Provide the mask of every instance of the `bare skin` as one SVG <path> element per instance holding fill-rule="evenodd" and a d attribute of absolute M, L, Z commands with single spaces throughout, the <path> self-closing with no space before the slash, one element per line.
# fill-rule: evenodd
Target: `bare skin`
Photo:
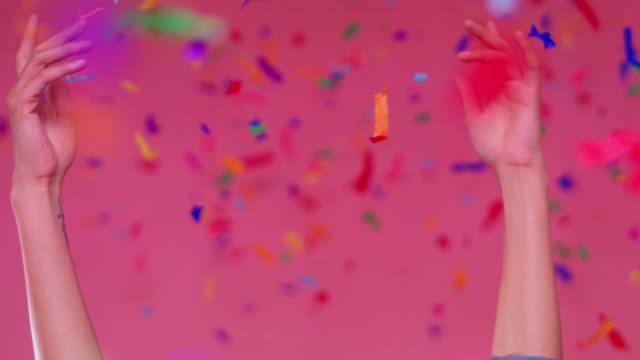
<path fill-rule="evenodd" d="M 524 66 L 517 63 L 515 55 L 505 40 L 501 38 L 495 25 L 490 22 L 485 26 L 468 20 L 464 23 L 468 32 L 483 43 L 486 48 L 459 53 L 458 58 L 465 63 L 479 62 L 497 64 L 505 67 L 508 80 L 501 93 L 488 104 L 480 105 L 477 95 L 463 78 L 458 78 L 458 86 L 464 103 L 467 129 L 476 152 L 496 173 L 502 192 L 505 215 L 505 233 L 502 278 L 498 303 L 492 351 L 496 356 L 517 355 L 539 356 L 558 360 L 562 359 L 561 327 L 552 258 L 548 217 L 547 180 L 541 145 L 540 100 L 540 62 L 525 36 L 519 31 L 515 33 L 517 48 L 525 62 Z"/>

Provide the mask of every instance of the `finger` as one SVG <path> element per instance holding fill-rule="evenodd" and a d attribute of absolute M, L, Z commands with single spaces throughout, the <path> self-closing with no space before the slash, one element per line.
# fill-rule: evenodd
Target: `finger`
<path fill-rule="evenodd" d="M 66 81 L 64 77 L 78 72 L 84 69 L 86 65 L 86 60 L 81 58 L 80 60 L 70 61 L 59 63 L 48 67 L 44 69 L 34 78 L 24 85 L 16 94 L 19 98 L 24 99 L 41 96 L 46 86 L 58 80 Z"/>
<path fill-rule="evenodd" d="M 37 49 L 47 49 L 59 46 L 65 43 L 73 41 L 80 37 L 86 30 L 88 22 L 84 19 L 81 19 L 73 25 L 50 38 L 39 45 L 38 45 Z"/>
<path fill-rule="evenodd" d="M 540 67 L 540 63 L 536 54 L 529 42 L 521 31 L 516 31 L 516 37 L 518 45 L 524 56 L 527 67 L 528 68 L 534 71 L 539 71 Z"/>
<path fill-rule="evenodd" d="M 488 21 L 487 23 L 487 27 L 492 34 L 498 36 L 499 36 L 499 34 L 496 26 L 494 22 L 492 21 Z"/>
<path fill-rule="evenodd" d="M 29 19 L 19 48 L 16 57 L 16 68 L 18 76 L 22 71 L 24 67 L 27 63 L 36 43 L 38 24 L 38 19 L 36 14 L 32 14 Z"/>
<path fill-rule="evenodd" d="M 508 45 L 505 40 L 504 40 L 497 35 L 492 33 L 489 29 L 471 20 L 466 20 L 464 23 L 465 28 L 475 37 L 479 40 L 486 46 L 493 49 L 507 51 L 508 49 Z"/>
<path fill-rule="evenodd" d="M 54 81 L 50 84 L 49 89 L 49 94 L 50 100 L 53 106 L 59 114 L 69 114 L 71 110 L 71 101 L 70 97 L 69 86 L 66 78 L 62 78 Z"/>
<path fill-rule="evenodd" d="M 513 60 L 512 56 L 505 53 L 505 52 L 487 49 L 482 49 L 478 50 L 459 52 L 458 57 L 462 62 L 469 63 L 478 62 L 492 65 L 501 66 L 505 71 L 509 79 L 520 79 L 522 76 L 521 71 Z"/>
<path fill-rule="evenodd" d="M 31 58 L 23 70 L 18 81 L 17 87 L 19 88 L 33 78 L 45 68 L 51 65 L 64 60 L 72 56 L 86 53 L 91 50 L 92 44 L 90 41 L 81 41 L 77 42 L 67 43 L 57 47 L 44 50 L 37 50 L 32 54 Z"/>
<path fill-rule="evenodd" d="M 468 81 L 461 77 L 457 77 L 456 81 L 460 94 L 462 98 L 463 104 L 467 117 L 474 117 L 480 113 L 480 108 L 478 99 L 475 93 L 471 87 Z"/>

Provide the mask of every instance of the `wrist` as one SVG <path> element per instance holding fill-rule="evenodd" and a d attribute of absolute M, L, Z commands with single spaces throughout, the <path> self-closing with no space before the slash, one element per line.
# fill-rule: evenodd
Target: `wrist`
<path fill-rule="evenodd" d="M 49 201 L 56 200 L 60 192 L 60 186 L 47 178 L 29 179 L 20 178 L 14 175 L 13 182 L 10 195 L 13 206 L 20 202 L 29 201 L 27 202 L 36 201 L 42 199 Z"/>

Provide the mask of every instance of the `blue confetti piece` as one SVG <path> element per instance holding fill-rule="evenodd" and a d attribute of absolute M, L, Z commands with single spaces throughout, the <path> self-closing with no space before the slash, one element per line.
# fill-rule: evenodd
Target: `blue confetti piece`
<path fill-rule="evenodd" d="M 257 136 L 256 137 L 256 141 L 263 141 L 267 139 L 267 135 L 266 133 L 262 133 Z"/>
<path fill-rule="evenodd" d="M 154 315 L 154 309 L 150 306 L 143 306 L 141 310 L 142 315 L 146 317 L 150 317 Z"/>
<path fill-rule="evenodd" d="M 533 25 L 532 24 L 528 37 L 534 37 L 538 38 L 543 41 L 545 49 L 552 48 L 556 46 L 556 44 L 551 37 L 551 34 L 548 32 L 540 33 L 537 28 Z"/>
<path fill-rule="evenodd" d="M 557 181 L 559 187 L 563 190 L 567 191 L 572 190 L 574 186 L 574 182 L 572 178 L 572 177 L 567 174 L 563 174 L 565 175 L 560 176 Z"/>
<path fill-rule="evenodd" d="M 95 169 L 100 168 L 102 165 L 103 161 L 99 158 L 89 157 L 91 158 L 87 158 L 87 165 L 92 168 Z"/>
<path fill-rule="evenodd" d="M 636 52 L 633 46 L 632 32 L 631 27 L 626 27 L 624 30 L 624 35 L 625 51 L 627 58 L 628 63 L 636 68 L 640 68 L 640 62 L 637 58 Z"/>
<path fill-rule="evenodd" d="M 237 198 L 235 201 L 235 208 L 239 210 L 243 210 L 246 206 L 245 201 L 241 198 Z"/>
<path fill-rule="evenodd" d="M 250 122 L 249 125 L 251 127 L 258 126 L 262 123 L 261 122 L 259 118 L 256 118 Z"/>
<path fill-rule="evenodd" d="M 306 287 L 310 289 L 316 289 L 318 285 L 316 279 L 310 276 L 306 275 L 301 275 L 299 278 L 299 282 Z"/>
<path fill-rule="evenodd" d="M 100 78 L 96 75 L 89 76 L 86 76 L 72 77 L 67 75 L 66 77 L 65 77 L 68 83 L 73 83 L 87 81 L 88 81 Z"/>
<path fill-rule="evenodd" d="M 436 164 L 435 160 L 431 159 L 432 158 L 428 158 L 424 160 L 423 164 L 425 168 L 429 170 L 433 170 L 435 168 Z"/>
<path fill-rule="evenodd" d="M 203 207 L 198 205 L 194 205 L 191 211 L 191 216 L 196 222 L 200 222 Z"/>
<path fill-rule="evenodd" d="M 573 276 L 571 272 L 568 268 L 561 264 L 555 262 L 554 266 L 554 270 L 555 274 L 564 282 L 567 283 L 571 281 Z"/>
<path fill-rule="evenodd" d="M 206 134 L 210 134 L 210 130 L 208 126 L 204 123 L 202 123 L 201 126 L 201 130 Z"/>
<path fill-rule="evenodd" d="M 120 0 L 114 0 L 114 4 L 117 5 L 119 1 Z"/>
<path fill-rule="evenodd" d="M 483 162 L 466 162 L 454 163 L 451 167 L 451 171 L 455 173 L 470 172 L 476 173 L 484 171 L 487 169 L 487 165 Z"/>
<path fill-rule="evenodd" d="M 428 79 L 429 78 L 428 74 L 420 73 L 416 73 L 414 76 L 414 82 L 419 83 L 424 81 Z"/>
<path fill-rule="evenodd" d="M 468 48 L 470 40 L 471 40 L 470 36 L 466 35 L 464 35 L 459 41 L 455 48 L 457 53 L 464 51 Z"/>
<path fill-rule="evenodd" d="M 296 130 L 300 128 L 302 124 L 302 120 L 296 116 L 289 121 L 289 127 L 294 130 Z"/>

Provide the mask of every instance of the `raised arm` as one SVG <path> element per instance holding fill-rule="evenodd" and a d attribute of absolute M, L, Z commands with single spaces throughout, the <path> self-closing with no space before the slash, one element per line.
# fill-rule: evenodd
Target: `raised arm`
<path fill-rule="evenodd" d="M 65 76 L 78 72 L 85 67 L 85 60 L 67 60 L 70 56 L 86 53 L 92 45 L 87 41 L 75 41 L 87 29 L 85 20 L 79 23 L 36 46 L 37 30 L 37 17 L 31 16 L 17 56 L 18 81 L 7 98 L 9 108 L 14 157 L 14 168 L 11 198 L 20 238 L 25 275 L 34 352 L 37 359 L 69 360 L 93 360 L 102 358 L 98 344 L 77 280 L 70 253 L 62 209 L 62 181 L 75 156 L 75 129 L 71 113 L 69 94 Z"/>
<path fill-rule="evenodd" d="M 481 158 L 493 168 L 498 178 L 502 192 L 506 227 L 504 245 L 503 266 L 492 351 L 495 356 L 533 356 L 562 360 L 561 329 L 551 250 L 548 213 L 546 172 L 540 142 L 540 85 L 539 62 L 527 39 L 520 31 L 515 34 L 517 45 L 515 49 L 500 37 L 494 23 L 484 26 L 468 20 L 464 25 L 470 33 L 484 44 L 486 48 L 460 53 L 458 58 L 464 62 L 479 62 L 495 66 L 505 83 L 498 85 L 498 92 L 489 96 L 479 96 L 477 87 L 464 78 L 458 78 L 458 85 L 464 102 L 467 128 L 475 149 Z"/>

